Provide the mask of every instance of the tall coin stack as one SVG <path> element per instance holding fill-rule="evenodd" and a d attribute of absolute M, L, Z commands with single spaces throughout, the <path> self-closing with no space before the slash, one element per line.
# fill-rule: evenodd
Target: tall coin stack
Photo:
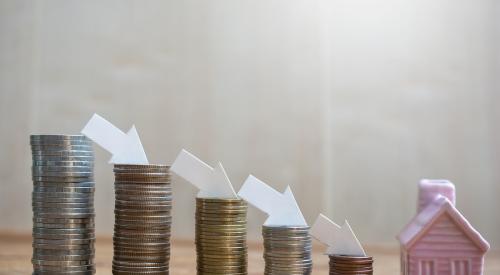
<path fill-rule="evenodd" d="M 197 274 L 202 275 L 243 275 L 247 274 L 247 256 L 246 233 L 246 224 L 247 204 L 243 200 L 234 199 L 196 198 L 196 235 L 195 239 L 197 254 Z"/>
<path fill-rule="evenodd" d="M 329 255 L 330 260 L 329 264 L 330 266 L 330 270 L 329 274 L 332 275 L 348 275 L 346 274 L 353 275 L 373 275 L 373 261 L 372 257 L 364 256 L 355 256 L 333 255 Z"/>
<path fill-rule="evenodd" d="M 34 187 L 32 195 L 33 223 L 33 253 L 32 262 L 35 275 L 42 274 L 61 274 L 86 275 L 95 273 L 94 256 L 94 243 L 95 239 L 94 226 L 94 219 L 95 213 L 93 204 L 95 185 L 93 175 L 94 156 L 91 141 L 82 135 L 30 135 L 30 141 L 32 152 L 32 176 Z"/>
<path fill-rule="evenodd" d="M 163 274 L 169 274 L 170 246 L 172 195 L 170 180 L 169 166 L 163 165 L 119 165 L 114 165 L 115 181 L 115 222 L 113 242 L 114 247 L 113 274 L 146 274 L 150 275 Z"/>
<path fill-rule="evenodd" d="M 309 226 L 263 226 L 264 251 L 265 269 L 264 275 L 286 275 L 311 274 L 312 270 L 312 260 L 311 256 L 312 246 L 312 241 L 309 232 Z"/>

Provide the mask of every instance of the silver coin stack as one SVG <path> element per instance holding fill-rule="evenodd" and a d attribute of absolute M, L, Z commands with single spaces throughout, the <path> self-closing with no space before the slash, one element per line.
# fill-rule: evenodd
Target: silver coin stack
<path fill-rule="evenodd" d="M 95 185 L 93 174 L 94 156 L 91 141 L 82 135 L 30 135 L 30 141 L 32 152 L 32 176 L 34 187 L 32 195 L 33 223 L 33 253 L 32 262 L 34 270 L 33 274 L 50 274 L 54 275 L 63 274 L 82 275 L 95 274 L 94 255 L 94 244 L 95 238 L 94 221 L 95 213 L 93 204 Z"/>
<path fill-rule="evenodd" d="M 114 274 L 146 274 L 150 275 L 169 274 L 171 218 L 172 194 L 170 179 L 169 166 L 163 165 L 118 165 L 114 165 L 115 178 L 115 224 L 113 241 L 114 253 L 112 270 Z"/>
<path fill-rule="evenodd" d="M 312 241 L 309 232 L 309 227 L 305 226 L 263 226 L 264 251 L 265 269 L 264 275 L 300 275 L 311 274 L 312 270 L 312 260 L 311 256 L 312 246 Z"/>

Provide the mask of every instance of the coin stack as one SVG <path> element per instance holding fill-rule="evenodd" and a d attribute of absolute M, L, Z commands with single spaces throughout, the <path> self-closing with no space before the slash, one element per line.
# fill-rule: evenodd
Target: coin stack
<path fill-rule="evenodd" d="M 246 233 L 246 223 L 247 203 L 240 199 L 196 198 L 196 235 L 195 239 L 197 254 L 197 274 L 216 275 L 243 275 L 247 274 L 247 256 Z"/>
<path fill-rule="evenodd" d="M 32 152 L 32 176 L 34 187 L 32 195 L 33 223 L 33 253 L 32 262 L 35 275 L 42 274 L 71 274 L 86 275 L 95 273 L 94 256 L 94 243 L 95 239 L 94 226 L 94 195 L 95 185 L 93 175 L 94 156 L 91 141 L 82 135 L 30 135 L 30 141 Z"/>
<path fill-rule="evenodd" d="M 329 275 L 373 275 L 373 261 L 372 257 L 364 256 L 357 256 L 335 255 L 329 255 L 330 261 L 329 263 L 330 267 Z"/>
<path fill-rule="evenodd" d="M 169 274 L 170 245 L 172 194 L 170 179 L 169 166 L 163 165 L 131 165 L 118 164 L 114 165 L 115 181 L 115 222 L 113 242 L 114 250 L 114 255 L 112 268 L 113 274 L 146 274 L 150 275 L 163 274 Z"/>
<path fill-rule="evenodd" d="M 286 275 L 311 274 L 312 270 L 312 260 L 311 256 L 312 244 L 308 226 L 263 226 L 264 251 L 265 269 L 264 275 Z"/>

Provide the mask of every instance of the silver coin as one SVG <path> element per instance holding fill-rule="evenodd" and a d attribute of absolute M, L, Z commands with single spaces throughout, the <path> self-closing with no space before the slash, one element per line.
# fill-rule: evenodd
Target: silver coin
<path fill-rule="evenodd" d="M 73 161 L 75 162 L 79 161 L 90 162 L 94 162 L 94 156 L 84 156 L 80 155 L 64 156 L 44 155 L 32 155 L 32 161 L 48 161 L 65 162 L 69 162 Z"/>
<path fill-rule="evenodd" d="M 30 140 L 63 140 L 67 139 L 74 140 L 89 140 L 85 135 L 81 135 L 79 134 L 75 135 L 71 134 L 32 134 L 34 135 L 30 135 Z"/>
<path fill-rule="evenodd" d="M 93 197 L 93 193 L 87 193 L 67 192 L 49 192 L 33 191 L 32 193 L 32 197 L 35 198 L 86 198 Z"/>
<path fill-rule="evenodd" d="M 150 179 L 147 181 L 142 181 L 130 179 L 126 179 L 128 180 L 118 180 L 120 181 L 115 180 L 115 186 L 124 186 L 122 187 L 129 186 L 142 186 L 151 188 L 156 186 L 160 187 L 171 186 L 169 182 L 170 181 L 158 180 L 154 180 Z"/>
<path fill-rule="evenodd" d="M 312 261 L 311 257 L 312 247 L 312 240 L 308 233 L 310 227 L 305 227 L 283 226 L 279 227 L 263 226 L 262 232 L 264 241 L 265 274 L 310 274 L 312 269 Z"/>
<path fill-rule="evenodd" d="M 89 166 L 33 166 L 32 169 L 33 172 L 91 172 L 93 171 L 93 167 Z"/>
<path fill-rule="evenodd" d="M 31 274 L 34 275 L 91 275 L 95 274 L 95 270 L 87 271 L 64 271 L 60 272 L 54 271 L 49 271 L 33 270 L 35 271 Z"/>
<path fill-rule="evenodd" d="M 51 160 L 43 161 L 36 161 L 36 160 L 32 162 L 33 167 L 34 166 L 52 166 L 59 167 L 57 166 L 68 167 L 80 166 L 87 167 L 93 167 L 95 162 L 91 161 L 49 161 Z"/>
<path fill-rule="evenodd" d="M 35 213 L 37 217 L 54 218 L 91 218 L 95 217 L 95 213 L 93 212 L 91 213 Z"/>
<path fill-rule="evenodd" d="M 37 255 L 33 257 L 34 259 L 39 260 L 58 261 L 88 261 L 94 257 L 94 254 L 89 254 L 87 255 Z"/>
<path fill-rule="evenodd" d="M 33 247 L 44 247 L 42 249 L 52 249 L 56 248 L 57 249 L 62 248 L 67 250 L 76 249 L 94 249 L 95 238 L 91 238 L 77 239 L 74 238 L 70 239 L 64 239 L 60 240 L 48 239 L 33 239 Z M 50 246 L 52 248 L 46 248 Z"/>
<path fill-rule="evenodd" d="M 68 224 L 60 223 L 56 224 L 40 223 L 33 223 L 33 228 L 37 228 L 56 229 L 90 229 L 94 230 L 95 228 L 95 224 L 93 223 L 76 223 Z"/>
<path fill-rule="evenodd" d="M 35 182 L 34 184 L 34 188 L 40 187 L 47 188 L 69 188 L 80 187 L 95 188 L 95 183 L 93 182 L 85 182 L 75 183 L 57 182 Z"/>
<path fill-rule="evenodd" d="M 78 198 L 36 198 L 32 198 L 32 207 L 49 208 L 64 208 L 62 209 L 71 208 L 90 208 L 94 205 L 93 200 L 93 195 L 92 197 Z M 80 194 L 86 194 L 85 192 Z M 93 194 L 92 192 L 87 194 Z"/>
<path fill-rule="evenodd" d="M 53 140 L 31 139 L 29 143 L 30 143 L 30 146 L 35 147 L 62 147 L 81 146 L 92 147 L 93 143 L 89 140 L 74 140 L 69 139 Z"/>
<path fill-rule="evenodd" d="M 86 234 L 93 233 L 95 229 L 91 228 L 80 228 L 62 229 L 42 228 L 33 228 L 33 233 L 48 234 Z"/>
<path fill-rule="evenodd" d="M 61 275 L 62 274 L 67 274 L 70 272 L 69 274 L 74 274 L 73 272 L 91 272 L 89 271 L 95 272 L 95 265 L 93 264 L 86 265 L 70 266 L 58 266 L 44 265 L 40 265 L 33 263 L 33 266 L 36 271 L 37 275 L 40 272 L 47 272 L 46 274 L 54 275 L 57 274 Z"/>
<path fill-rule="evenodd" d="M 62 249 L 64 250 L 56 249 L 52 249 L 34 248 L 33 251 L 33 255 L 45 255 L 62 256 L 79 255 L 77 256 L 86 255 L 90 255 L 94 254 L 95 249 L 92 247 L 88 247 L 82 246 L 82 249 Z"/>
<path fill-rule="evenodd" d="M 53 151 L 83 151 L 92 152 L 93 148 L 91 144 L 74 145 L 72 144 L 70 145 L 66 144 L 58 145 L 38 144 L 31 144 L 31 150 L 34 151 L 42 152 Z"/>
<path fill-rule="evenodd" d="M 54 231 L 54 233 L 43 233 L 34 229 L 32 233 L 33 237 L 38 237 L 44 239 L 65 239 L 74 238 L 78 239 L 89 238 L 93 238 L 95 237 L 94 230 L 92 230 L 92 229 L 80 232 L 74 231 L 76 232 L 72 233 L 55 233 L 60 231 L 62 232 L 63 229 L 59 230 L 51 229 L 42 229 L 46 231 L 42 231 L 44 232 L 50 230 Z"/>
<path fill-rule="evenodd" d="M 86 237 L 81 239 L 77 239 L 77 237 L 70 239 L 49 239 L 51 238 L 44 239 L 38 239 L 31 244 L 34 250 L 38 249 L 39 250 L 52 251 L 56 252 L 61 251 L 66 251 L 69 253 L 78 253 L 81 251 L 95 251 L 95 237 Z M 80 243 L 76 242 L 69 242 L 69 240 L 80 241 Z"/>
<path fill-rule="evenodd" d="M 57 156 L 66 157 L 64 156 L 73 157 L 91 157 L 95 156 L 93 151 L 81 150 L 74 150 L 54 151 L 45 150 L 43 151 L 32 151 L 32 156 L 36 157 L 37 156 Z"/>
<path fill-rule="evenodd" d="M 49 208 L 36 208 L 34 209 L 33 210 L 33 214 L 38 217 L 46 217 L 49 215 L 58 215 L 71 217 L 75 215 L 95 214 L 95 212 L 94 208 L 63 208 L 59 209 Z"/>
<path fill-rule="evenodd" d="M 80 219 L 68 218 L 58 219 L 46 218 L 34 217 L 33 220 L 33 222 L 49 223 L 85 223 L 94 222 L 94 218 Z"/>
<path fill-rule="evenodd" d="M 32 259 L 32 263 L 35 264 L 49 266 L 76 266 L 92 264 L 93 262 L 93 260 L 87 260 L 83 261 L 79 260 L 71 261 L 70 260 L 66 261 L 56 261 L 40 260 Z"/>
<path fill-rule="evenodd" d="M 70 171 L 72 170 L 66 171 L 46 171 L 38 170 L 34 169 L 31 174 L 36 177 L 36 176 L 45 177 L 88 177 L 93 176 L 93 171 Z"/>
<path fill-rule="evenodd" d="M 53 192 L 57 193 L 62 192 L 67 193 L 65 192 L 76 193 L 94 193 L 95 191 L 95 187 L 47 187 L 35 186 L 33 190 L 38 193 Z"/>
<path fill-rule="evenodd" d="M 45 177 L 32 177 L 32 179 L 35 185 L 41 183 L 85 183 L 94 182 L 93 176 L 89 177 L 47 177 L 43 176 Z"/>

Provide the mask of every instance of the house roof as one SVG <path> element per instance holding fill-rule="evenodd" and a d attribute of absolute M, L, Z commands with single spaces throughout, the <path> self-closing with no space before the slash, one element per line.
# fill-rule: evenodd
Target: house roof
<path fill-rule="evenodd" d="M 414 245 L 433 223 L 433 221 L 440 217 L 442 213 L 447 213 L 469 238 L 473 242 L 474 242 L 481 251 L 485 252 L 489 250 L 490 246 L 488 242 L 482 237 L 478 231 L 474 229 L 470 223 L 466 219 L 445 196 L 438 196 L 438 197 L 413 218 L 412 220 L 397 237 L 403 247 L 407 250 L 411 248 Z"/>

